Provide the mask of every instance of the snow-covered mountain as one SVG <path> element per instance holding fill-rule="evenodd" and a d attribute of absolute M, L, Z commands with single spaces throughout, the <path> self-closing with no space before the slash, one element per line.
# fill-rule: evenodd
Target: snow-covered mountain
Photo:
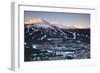
<path fill-rule="evenodd" d="M 78 31 L 74 29 L 69 29 L 71 30 L 67 29 L 61 28 L 54 25 L 53 25 L 45 20 L 40 18 L 37 19 L 33 19 L 25 21 L 25 33 L 29 32 L 30 33 L 35 35 L 37 32 L 38 34 L 37 35 L 42 36 L 38 38 L 41 38 L 42 40 L 48 37 L 51 38 L 49 37 L 55 38 L 60 37 L 58 38 L 71 39 L 75 39 L 80 36 L 86 37 L 90 37 L 88 35 L 82 34 L 81 36 L 81 33 L 77 33 Z"/>
<path fill-rule="evenodd" d="M 43 34 L 50 36 L 54 36 L 59 37 L 57 36 L 61 37 L 61 36 L 65 38 L 67 38 L 67 34 L 63 31 L 62 32 L 61 28 L 58 27 L 51 24 L 45 20 L 43 19 L 38 19 L 36 20 L 37 19 L 25 22 L 25 27 L 27 30 L 28 32 L 30 29 L 34 31 L 39 31 Z M 27 24 L 26 25 L 26 23 L 27 23 Z"/>

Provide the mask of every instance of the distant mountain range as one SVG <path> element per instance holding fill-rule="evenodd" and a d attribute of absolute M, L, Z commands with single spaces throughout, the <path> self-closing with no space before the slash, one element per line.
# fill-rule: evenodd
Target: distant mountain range
<path fill-rule="evenodd" d="M 53 26 L 66 29 L 89 29 L 90 27 L 90 25 L 84 24 L 67 24 L 63 25 L 65 24 L 52 23 L 48 22 L 45 20 L 41 18 L 37 18 L 35 19 L 31 19 L 25 20 L 24 24 L 34 25 L 32 24 L 34 24 L 40 27 L 48 27 L 46 28 Z M 51 26 L 46 25 L 49 24 Z M 41 26 L 41 24 L 42 24 L 42 25 Z M 45 24 L 45 25 L 44 26 L 44 24 Z"/>

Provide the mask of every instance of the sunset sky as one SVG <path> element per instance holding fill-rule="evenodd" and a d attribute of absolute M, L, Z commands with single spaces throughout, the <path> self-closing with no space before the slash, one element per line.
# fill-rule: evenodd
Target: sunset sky
<path fill-rule="evenodd" d="M 72 28 L 81 28 L 79 29 L 84 28 L 90 28 L 90 14 L 86 14 L 80 13 L 82 14 L 78 13 L 67 13 L 53 12 L 47 12 L 33 11 L 24 11 L 24 17 L 25 21 L 28 20 L 32 21 L 30 22 L 35 21 L 40 21 L 39 17 L 40 18 L 41 18 L 53 24 L 57 24 L 55 25 L 58 26 L 56 25 L 61 26 Z"/>

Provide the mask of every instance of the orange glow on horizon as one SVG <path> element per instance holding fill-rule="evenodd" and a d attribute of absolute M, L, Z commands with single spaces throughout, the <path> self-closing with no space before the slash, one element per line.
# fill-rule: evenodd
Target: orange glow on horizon
<path fill-rule="evenodd" d="M 36 18 L 38 19 L 31 19 L 25 20 L 24 24 L 37 24 L 42 23 L 42 22 L 41 18 Z"/>
<path fill-rule="evenodd" d="M 88 24 L 83 24 L 85 23 L 81 24 L 83 23 L 77 24 L 60 24 L 62 23 L 59 24 L 55 22 L 56 23 L 51 22 L 51 26 L 52 25 L 56 26 L 60 28 L 71 29 L 86 29 L 90 28 L 90 25 Z M 24 21 L 24 24 L 39 24 L 43 22 L 41 18 L 37 18 L 35 19 L 29 19 Z"/>

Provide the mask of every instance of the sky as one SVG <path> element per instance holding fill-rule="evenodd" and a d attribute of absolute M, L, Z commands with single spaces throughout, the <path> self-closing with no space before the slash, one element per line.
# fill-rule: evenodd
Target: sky
<path fill-rule="evenodd" d="M 80 13 L 66 13 L 62 12 L 64 13 L 58 12 L 47 12 L 33 11 L 24 11 L 24 19 L 27 20 L 41 18 L 51 23 L 56 24 L 62 24 L 64 26 L 72 26 L 73 25 L 75 27 L 81 27 L 82 28 L 83 27 L 88 28 L 90 25 L 90 14 Z"/>

